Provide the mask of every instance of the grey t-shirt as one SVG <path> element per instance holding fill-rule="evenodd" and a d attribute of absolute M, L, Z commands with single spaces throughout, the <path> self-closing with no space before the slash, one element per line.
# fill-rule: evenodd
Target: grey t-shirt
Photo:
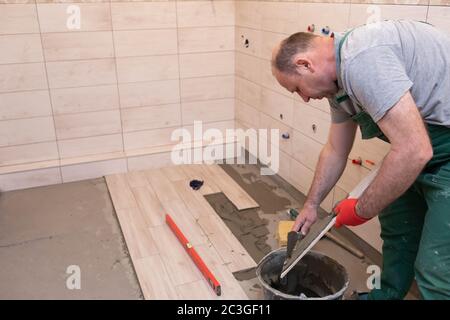
<path fill-rule="evenodd" d="M 339 104 L 330 99 L 332 121 L 336 123 L 345 121 L 360 110 L 359 105 L 377 122 L 389 111 L 409 89 L 425 122 L 450 127 L 450 37 L 428 24 L 421 22 L 401 20 L 402 21 L 385 21 L 372 25 L 367 25 L 356 28 L 349 34 L 342 47 L 341 54 L 341 63 L 337 65 L 338 81 L 339 87 L 345 91 L 351 99 Z M 338 54 L 339 42 L 343 35 L 336 34 L 335 39 L 336 54 Z"/>

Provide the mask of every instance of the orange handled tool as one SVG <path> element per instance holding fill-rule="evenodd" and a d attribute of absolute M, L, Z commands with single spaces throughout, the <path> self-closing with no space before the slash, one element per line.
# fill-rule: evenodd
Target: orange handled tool
<path fill-rule="evenodd" d="M 207 280 L 210 285 L 218 296 L 222 295 L 221 294 L 221 288 L 220 284 L 211 272 L 198 254 L 194 248 L 181 231 L 170 216 L 169 214 L 166 214 L 166 222 L 170 228 L 174 233 L 178 239 L 182 244 L 189 255 L 199 269 Z"/>

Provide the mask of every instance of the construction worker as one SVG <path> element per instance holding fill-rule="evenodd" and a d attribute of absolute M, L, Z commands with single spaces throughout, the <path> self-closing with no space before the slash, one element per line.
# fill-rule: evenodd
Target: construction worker
<path fill-rule="evenodd" d="M 272 72 L 280 84 L 290 92 L 299 94 L 305 102 L 326 97 L 330 101 L 331 124 L 328 140 L 321 152 L 313 181 L 303 208 L 297 217 L 293 230 L 306 234 L 317 218 L 317 208 L 342 175 L 359 124 L 363 139 L 380 138 L 390 143 L 390 150 L 384 159 L 377 175 L 359 199 L 345 199 L 334 208 L 337 215 L 336 225 L 358 226 L 379 215 L 383 245 L 383 263 L 380 288 L 371 290 L 366 299 L 404 299 L 415 277 L 423 299 L 450 299 L 450 38 L 429 24 L 405 20 L 401 21 L 385 21 L 359 27 L 333 37 L 323 37 L 301 32 L 291 35 L 274 48 L 272 59 Z"/>

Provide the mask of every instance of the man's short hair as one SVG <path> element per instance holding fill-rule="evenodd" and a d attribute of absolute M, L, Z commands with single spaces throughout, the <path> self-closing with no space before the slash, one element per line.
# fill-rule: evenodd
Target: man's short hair
<path fill-rule="evenodd" d="M 272 62 L 277 69 L 281 72 L 289 74 L 296 74 L 296 69 L 295 63 L 292 58 L 298 53 L 307 51 L 311 46 L 313 39 L 318 36 L 311 33 L 303 32 L 299 32 L 294 34 L 293 34 L 281 42 L 280 47 L 274 61 Z"/>

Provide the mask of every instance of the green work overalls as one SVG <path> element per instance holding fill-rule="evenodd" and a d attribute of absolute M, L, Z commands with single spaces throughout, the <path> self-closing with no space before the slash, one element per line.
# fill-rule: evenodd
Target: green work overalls
<path fill-rule="evenodd" d="M 372 290 L 368 295 L 368 299 L 403 299 L 409 290 L 415 276 L 422 298 L 427 299 L 450 299 L 450 128 L 442 126 L 428 124 L 427 128 L 430 136 L 434 154 L 414 183 L 407 191 L 379 214 L 379 219 L 381 226 L 381 237 L 383 241 L 383 264 L 381 276 L 381 288 Z M 389 142 L 377 125 L 364 110 L 352 117 L 353 121 L 357 122 L 361 130 L 363 140 L 377 137 Z M 336 62 L 340 71 L 340 54 L 342 46 L 349 32 L 340 40 Z M 349 96 L 341 95 L 336 102 L 341 102 Z"/>

